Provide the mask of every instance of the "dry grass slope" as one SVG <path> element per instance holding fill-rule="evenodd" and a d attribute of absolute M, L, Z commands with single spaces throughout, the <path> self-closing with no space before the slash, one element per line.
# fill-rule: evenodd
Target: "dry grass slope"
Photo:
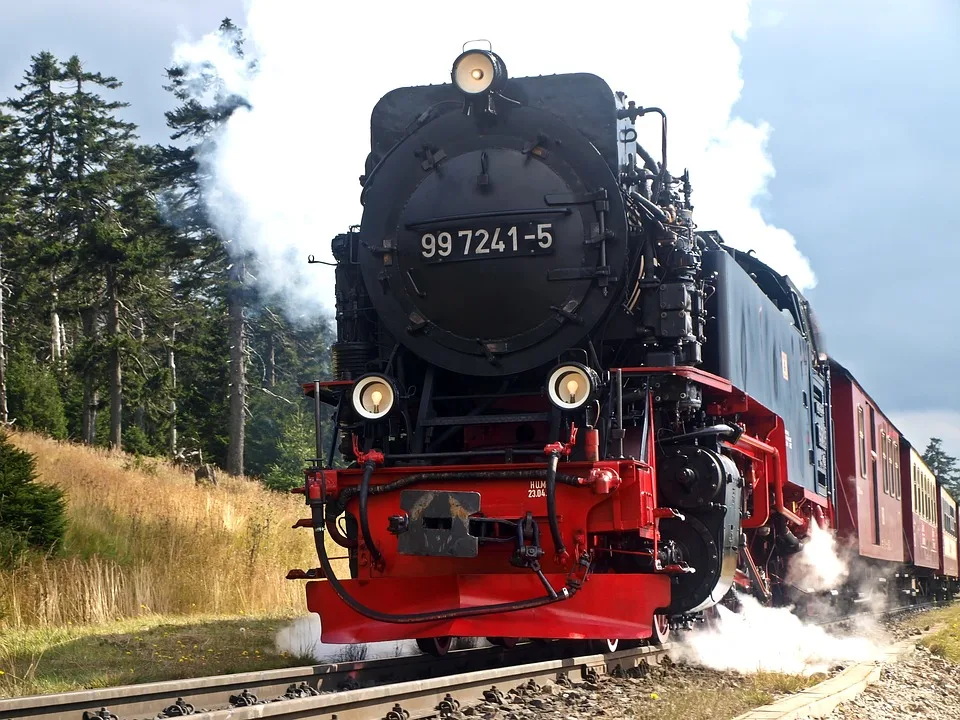
<path fill-rule="evenodd" d="M 305 513 L 301 497 L 269 492 L 253 481 L 223 477 L 219 488 L 197 487 L 192 474 L 161 461 L 136 459 L 129 455 L 54 441 L 37 435 L 23 433 L 12 435 L 14 443 L 36 456 L 40 480 L 64 487 L 69 499 L 69 529 L 62 557 L 36 560 L 14 572 L 0 572 L 0 629 L 97 623 L 149 614 L 304 612 L 303 583 L 284 580 L 288 568 L 317 566 L 309 530 L 290 530 L 294 522 Z"/>

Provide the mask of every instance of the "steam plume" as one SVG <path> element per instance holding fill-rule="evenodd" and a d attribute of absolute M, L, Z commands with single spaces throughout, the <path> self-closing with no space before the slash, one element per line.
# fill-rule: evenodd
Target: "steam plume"
<path fill-rule="evenodd" d="M 761 671 L 807 674 L 825 672 L 835 665 L 878 658 L 887 639 L 881 627 L 871 619 L 861 618 L 854 623 L 855 636 L 839 636 L 828 626 L 817 625 L 815 621 L 802 619 L 788 607 L 773 608 L 761 605 L 753 596 L 740 596 L 741 611 L 736 613 L 718 605 L 719 619 L 714 626 L 696 630 L 684 637 L 673 655 L 678 659 L 720 670 L 733 670 L 745 673 Z M 800 592 L 812 594 L 805 601 L 811 618 L 822 621 L 840 618 L 826 597 L 813 594 L 837 589 L 849 579 L 851 564 L 838 547 L 833 531 L 820 529 L 816 522 L 811 522 L 808 536 L 801 551 L 790 558 L 786 582 Z"/>
<path fill-rule="evenodd" d="M 314 314 L 332 306 L 332 271 L 305 264 L 307 254 L 330 260 L 329 240 L 361 218 L 359 178 L 369 146 L 369 115 L 374 104 L 386 92 L 397 86 L 448 82 L 450 66 L 465 39 L 488 37 L 514 76 L 584 71 L 598 74 L 640 104 L 664 107 L 670 118 L 670 170 L 676 175 L 689 166 L 695 188 L 696 219 L 701 228 L 719 230 L 730 245 L 751 250 L 806 289 L 816 284 L 813 272 L 788 231 L 766 223 L 754 204 L 775 172 L 765 147 L 771 131 L 767 124 L 753 125 L 731 114 L 742 89 L 739 45 L 749 30 L 749 0 L 704 0 L 627 6 L 605 0 L 591 4 L 592 26 L 584 28 L 581 4 L 554 3 L 548 13 L 535 3 L 486 2 L 482 10 L 433 0 L 417 3 L 355 3 L 339 6 L 334 16 L 325 4 L 303 0 L 248 0 L 244 26 L 249 53 L 259 62 L 255 76 L 228 56 L 213 35 L 176 45 L 173 62 L 206 60 L 223 72 L 230 90 L 250 102 L 232 116 L 205 162 L 210 176 L 209 209 L 216 224 L 238 252 L 255 254 L 261 290 L 281 297 L 291 316 Z M 641 131 L 641 140 L 652 152 L 659 147 L 657 123 L 653 120 Z M 619 41 L 611 43 L 612 26 L 624 28 Z"/>
<path fill-rule="evenodd" d="M 422 654 L 414 640 L 385 641 L 359 645 L 325 644 L 320 641 L 321 623 L 318 614 L 310 614 L 298 618 L 278 632 L 275 638 L 276 648 L 293 656 L 318 662 L 342 662 L 411 656 Z M 461 649 L 469 647 L 485 647 L 491 644 L 484 639 L 474 638 L 469 639 L 457 638 L 451 649 Z"/>
<path fill-rule="evenodd" d="M 751 673 L 761 671 L 808 675 L 827 671 L 838 664 L 876 659 L 881 649 L 867 637 L 836 637 L 820 626 L 804 622 L 787 608 L 762 607 L 753 597 L 745 596 L 741 599 L 741 611 L 737 613 L 718 605 L 719 621 L 714 628 L 692 631 L 671 654 L 675 659 L 716 669 Z"/>
<path fill-rule="evenodd" d="M 810 526 L 809 537 L 802 550 L 791 558 L 788 567 L 787 582 L 805 592 L 820 592 L 836 588 L 848 575 L 848 566 L 846 561 L 840 556 L 834 534 L 828 530 L 822 530 L 816 522 L 812 522 Z"/>

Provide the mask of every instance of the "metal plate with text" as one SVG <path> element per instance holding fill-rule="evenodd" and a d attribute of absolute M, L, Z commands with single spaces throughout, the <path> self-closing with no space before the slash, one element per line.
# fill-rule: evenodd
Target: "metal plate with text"
<path fill-rule="evenodd" d="M 428 490 L 405 490 L 401 492 L 400 505 L 409 517 L 408 529 L 398 536 L 399 553 L 409 555 L 452 557 L 476 557 L 478 553 L 478 539 L 469 534 L 469 517 L 480 511 L 480 494 L 476 492 L 455 492 Z"/>

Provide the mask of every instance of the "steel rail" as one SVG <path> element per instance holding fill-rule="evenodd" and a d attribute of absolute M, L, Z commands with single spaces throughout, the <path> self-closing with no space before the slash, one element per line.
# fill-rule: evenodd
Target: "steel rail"
<path fill-rule="evenodd" d="M 328 694 L 278 703 L 216 711 L 197 716 L 194 720 L 252 720 L 256 718 L 281 718 L 285 720 L 296 720 L 302 718 L 322 718 L 326 720 L 410 720 L 422 718 L 443 718 L 461 706 L 480 702 L 501 703 L 509 691 L 534 681 L 538 684 L 558 681 L 562 675 L 571 682 L 588 681 L 619 668 L 622 672 L 655 660 L 669 649 L 669 645 L 639 647 L 605 654 L 583 655 L 489 669 Z"/>
<path fill-rule="evenodd" d="M 619 669 L 623 671 L 654 661 L 674 644 L 635 647 L 605 654 L 579 655 L 580 643 L 553 641 L 544 643 L 528 642 L 509 650 L 497 647 L 451 651 L 442 658 L 418 655 L 367 661 L 343 662 L 169 681 L 0 700 L 0 720 L 80 720 L 99 717 L 106 719 L 156 718 L 181 698 L 195 709 L 192 720 L 245 720 L 249 718 L 329 718 L 337 720 L 404 720 L 423 717 L 443 717 L 454 705 L 497 700 L 504 692 L 529 682 L 556 681 L 559 675 L 581 680 Z M 887 617 L 941 607 L 939 602 L 855 614 L 814 624 L 824 626 L 848 623 L 861 617 Z M 246 705 L 230 702 L 246 692 Z"/>
<path fill-rule="evenodd" d="M 181 699 L 197 711 L 188 717 L 199 718 L 314 717 L 336 715 L 337 720 L 384 717 L 398 701 L 422 710 L 432 702 L 437 706 L 448 692 L 454 700 L 482 701 L 482 694 L 471 696 L 470 689 L 493 683 L 504 692 L 531 679 L 583 670 L 588 667 L 598 668 L 609 661 L 626 667 L 662 653 L 667 646 L 647 646 L 600 655 L 577 656 L 568 641 L 544 643 L 524 643 L 510 650 L 497 647 L 452 651 L 442 658 L 422 655 L 259 671 L 8 699 L 0 699 L 0 720 L 73 720 L 101 716 L 108 719 L 155 718 Z M 230 702 L 245 692 L 249 707 Z M 438 699 L 433 697 L 433 688 L 444 688 Z"/>
<path fill-rule="evenodd" d="M 943 607 L 948 607 L 952 603 L 932 602 L 922 604 L 897 606 L 880 610 L 859 612 L 844 616 L 813 623 L 821 627 L 828 627 L 837 626 L 842 627 L 861 619 L 882 619 L 886 620 Z"/>

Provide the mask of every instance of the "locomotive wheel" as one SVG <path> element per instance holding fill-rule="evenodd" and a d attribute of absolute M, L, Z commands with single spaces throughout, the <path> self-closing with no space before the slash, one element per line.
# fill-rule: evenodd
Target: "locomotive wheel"
<path fill-rule="evenodd" d="M 685 574 L 676 577 L 671 591 L 672 599 L 670 611 L 677 614 L 691 610 L 710 597 L 715 592 L 722 570 L 720 552 L 707 527 L 696 517 L 688 515 L 685 521 L 669 518 L 661 521 L 660 526 L 662 541 L 673 541 L 678 549 L 683 560 L 697 571 L 692 574 Z"/>
<path fill-rule="evenodd" d="M 507 649 L 513 649 L 518 644 L 518 638 L 496 637 L 489 637 L 485 639 L 495 646 Z"/>
<path fill-rule="evenodd" d="M 650 642 L 655 645 L 662 645 L 669 639 L 670 633 L 670 627 L 668 615 L 658 613 L 654 615 L 652 628 L 653 634 L 650 639 Z"/>
<path fill-rule="evenodd" d="M 452 636 L 442 636 L 431 638 L 420 638 L 416 639 L 417 647 L 424 653 L 436 657 L 441 657 L 446 655 L 452 644 Z"/>
<path fill-rule="evenodd" d="M 603 640 L 593 640 L 589 641 L 589 646 L 592 653 L 606 653 L 615 652 L 619 649 L 621 644 L 619 639 L 605 639 Z"/>

